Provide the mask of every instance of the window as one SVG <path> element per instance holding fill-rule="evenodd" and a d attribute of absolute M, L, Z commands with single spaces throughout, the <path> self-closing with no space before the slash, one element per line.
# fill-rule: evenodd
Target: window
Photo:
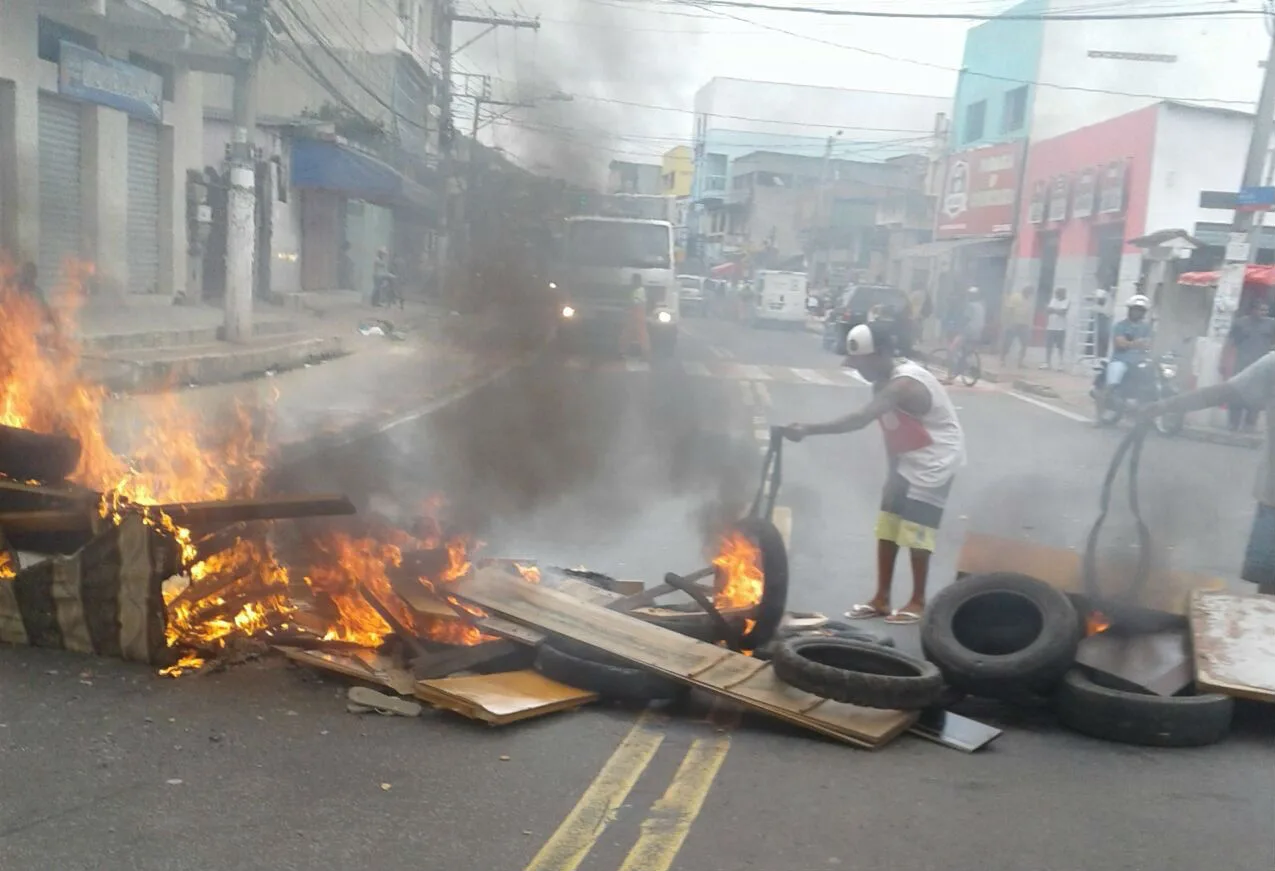
<path fill-rule="evenodd" d="M 1004 96 L 1004 102 L 1002 116 L 1001 133 L 1007 133 L 1017 131 L 1023 128 L 1026 122 L 1027 100 L 1027 86 L 1024 85 L 1009 91 Z"/>
<path fill-rule="evenodd" d="M 969 143 L 981 139 L 984 133 L 986 110 L 986 101 L 982 100 L 972 104 L 967 108 L 962 142 Z"/>
<path fill-rule="evenodd" d="M 577 265 L 603 267 L 648 268 L 670 269 L 670 253 L 672 248 L 671 229 L 667 224 L 652 224 L 618 221 L 577 221 L 569 224 L 567 244 L 571 261 Z"/>

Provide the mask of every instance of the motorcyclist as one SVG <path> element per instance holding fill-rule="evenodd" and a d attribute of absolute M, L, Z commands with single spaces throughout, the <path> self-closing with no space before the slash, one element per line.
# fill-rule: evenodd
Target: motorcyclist
<path fill-rule="evenodd" d="M 1147 316 L 1150 306 L 1149 300 L 1145 295 L 1136 294 L 1127 301 L 1127 316 L 1114 327 L 1112 338 L 1114 350 L 1106 369 L 1102 398 L 1104 402 L 1117 389 L 1131 367 L 1147 359 L 1152 344 L 1152 328 Z"/>

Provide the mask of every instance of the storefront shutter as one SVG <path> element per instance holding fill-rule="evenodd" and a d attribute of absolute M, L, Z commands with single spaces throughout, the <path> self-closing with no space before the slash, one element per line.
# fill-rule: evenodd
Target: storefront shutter
<path fill-rule="evenodd" d="M 131 118 L 128 123 L 127 194 L 127 212 L 129 291 L 133 293 L 155 293 L 159 291 L 160 126 Z"/>
<path fill-rule="evenodd" d="M 67 258 L 78 259 L 82 255 L 81 152 L 81 109 L 80 104 L 42 93 L 38 103 L 39 203 L 40 226 L 38 260 L 39 280 L 46 293 L 52 292 L 63 278 L 62 267 Z"/>

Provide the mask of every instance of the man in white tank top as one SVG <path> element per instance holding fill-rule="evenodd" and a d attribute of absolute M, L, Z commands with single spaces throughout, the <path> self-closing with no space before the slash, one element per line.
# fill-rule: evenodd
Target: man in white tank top
<path fill-rule="evenodd" d="M 894 339 L 887 324 L 876 322 L 855 326 L 847 336 L 848 362 L 873 385 L 874 396 L 866 406 L 836 420 L 821 424 L 796 424 L 785 428 L 786 437 L 798 442 L 807 436 L 855 432 L 878 420 L 884 435 L 890 464 L 876 527 L 878 543 L 878 582 L 876 594 L 868 603 L 854 605 L 845 615 L 852 620 L 884 617 L 889 624 L 917 623 L 925 606 L 929 564 L 936 541 L 936 535 L 957 468 L 965 463 L 964 436 L 953 405 L 944 388 L 930 372 L 915 362 L 894 357 Z M 902 608 L 891 611 L 891 585 L 899 548 L 909 548 L 913 579 L 913 594 Z"/>

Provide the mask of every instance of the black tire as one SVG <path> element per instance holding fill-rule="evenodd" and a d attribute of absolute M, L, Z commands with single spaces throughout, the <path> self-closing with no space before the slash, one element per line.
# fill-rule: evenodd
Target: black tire
<path fill-rule="evenodd" d="M 781 641 L 799 638 L 837 638 L 862 642 L 889 648 L 896 648 L 895 640 L 888 636 L 876 634 L 858 627 L 848 627 L 843 624 L 830 623 L 817 628 L 798 630 L 787 632 L 781 631 L 777 639 L 754 651 L 753 655 L 760 660 L 770 660 Z"/>
<path fill-rule="evenodd" d="M 1079 668 L 1067 673 L 1054 699 L 1055 708 L 1062 723 L 1074 731 L 1092 737 L 1120 743 L 1159 747 L 1199 747 L 1217 743 L 1229 734 L 1235 705 L 1231 698 L 1216 694 L 1184 695 L 1164 697 L 1102 686 L 1092 680 Z"/>
<path fill-rule="evenodd" d="M 777 632 L 785 612 L 789 582 L 788 558 L 782 535 L 770 521 L 753 518 L 746 518 L 735 525 L 736 529 L 754 542 L 761 552 L 762 568 L 764 582 L 762 598 L 755 611 L 753 627 L 740 639 L 740 647 L 744 650 L 756 650 L 771 641 Z"/>
<path fill-rule="evenodd" d="M 772 661 L 776 676 L 791 686 L 827 699 L 867 707 L 894 710 L 921 710 L 935 705 L 942 696 L 945 687 L 940 672 L 931 664 L 877 644 L 834 637 L 803 636 L 782 641 L 775 646 Z"/>
<path fill-rule="evenodd" d="M 921 628 L 921 642 L 925 656 L 937 665 L 949 685 L 972 695 L 1008 699 L 1051 690 L 1073 664 L 1083 629 L 1075 608 L 1066 595 L 1033 578 L 1015 573 L 993 573 L 963 578 L 937 595 L 925 610 Z"/>
<path fill-rule="evenodd" d="M 576 688 L 597 693 L 605 698 L 632 703 L 645 703 L 672 699 L 680 694 L 682 687 L 676 682 L 565 638 L 556 638 L 539 645 L 534 669 L 544 676 Z"/>

